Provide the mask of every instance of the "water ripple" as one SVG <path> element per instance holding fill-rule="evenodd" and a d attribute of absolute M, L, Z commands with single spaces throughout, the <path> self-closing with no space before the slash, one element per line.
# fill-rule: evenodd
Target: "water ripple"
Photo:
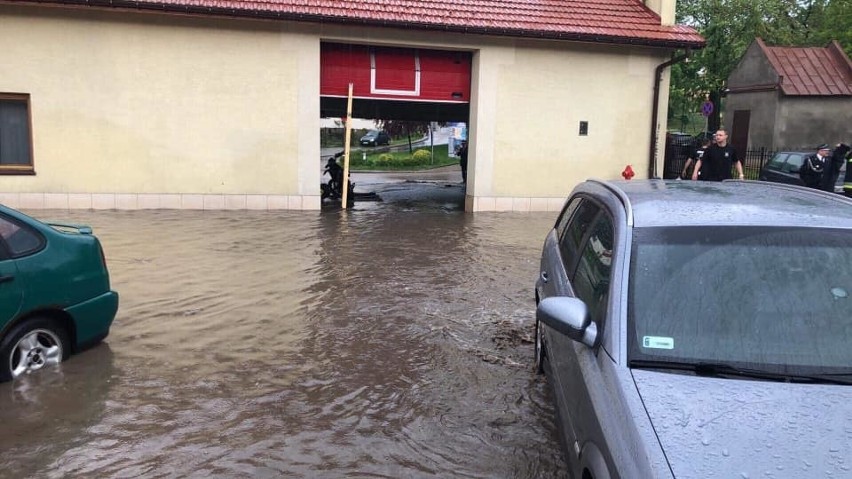
<path fill-rule="evenodd" d="M 402 207 L 335 213 L 299 212 L 79 211 L 35 212 L 35 216 L 91 224 L 104 245 L 114 288 L 122 294 L 120 311 L 107 342 L 61 365 L 61 373 L 0 385 L 0 420 L 9 425 L 0 440 L 4 475 L 52 477 L 166 477 L 183 476 L 274 477 L 564 477 L 547 386 L 531 374 L 532 290 L 542 240 L 554 215 L 467 214 L 442 208 L 433 210 Z"/>

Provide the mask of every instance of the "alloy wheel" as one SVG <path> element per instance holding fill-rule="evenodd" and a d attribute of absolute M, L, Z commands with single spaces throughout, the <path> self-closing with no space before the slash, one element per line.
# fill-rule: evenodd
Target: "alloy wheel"
<path fill-rule="evenodd" d="M 62 342 L 55 332 L 45 329 L 35 329 L 26 334 L 16 343 L 9 356 L 11 376 L 15 378 L 41 369 L 48 365 L 55 365 L 60 363 L 63 357 Z"/>

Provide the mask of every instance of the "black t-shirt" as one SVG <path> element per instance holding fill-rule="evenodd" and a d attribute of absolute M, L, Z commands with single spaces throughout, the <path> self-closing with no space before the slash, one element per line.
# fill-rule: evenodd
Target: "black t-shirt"
<path fill-rule="evenodd" d="M 700 179 L 707 181 L 720 181 L 731 178 L 731 170 L 733 163 L 739 161 L 735 150 L 730 144 L 723 147 L 716 145 L 711 145 L 705 152 L 701 159 L 702 163 L 700 174 Z"/>
<path fill-rule="evenodd" d="M 685 165 L 683 172 L 684 172 L 683 177 L 688 179 L 691 178 L 692 172 L 695 167 L 695 162 L 702 159 L 705 152 L 706 148 L 701 147 L 694 150 L 688 159 L 694 162 L 687 167 Z"/>

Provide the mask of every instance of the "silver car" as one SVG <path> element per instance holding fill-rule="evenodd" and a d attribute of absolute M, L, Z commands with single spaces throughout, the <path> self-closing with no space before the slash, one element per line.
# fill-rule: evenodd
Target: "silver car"
<path fill-rule="evenodd" d="M 664 478 L 852 477 L 852 199 L 791 185 L 749 181 L 703 182 L 637 180 L 618 182 L 586 181 L 574 190 L 545 241 L 535 295 L 537 303 L 535 353 L 537 371 L 546 373 L 553 392 L 567 462 L 574 478 Z"/>

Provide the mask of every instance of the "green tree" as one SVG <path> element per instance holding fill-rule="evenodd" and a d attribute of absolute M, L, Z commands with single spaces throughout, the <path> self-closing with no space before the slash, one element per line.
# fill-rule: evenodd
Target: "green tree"
<path fill-rule="evenodd" d="M 806 32 L 805 40 L 808 44 L 816 46 L 823 46 L 834 40 L 838 41 L 848 56 L 852 57 L 852 0 L 838 0 L 824 1 L 814 1 L 810 11 L 807 11 L 808 28 Z"/>
<path fill-rule="evenodd" d="M 425 133 L 429 131 L 429 122 L 417 121 L 405 121 L 397 120 L 377 119 L 376 123 L 378 127 L 384 130 L 393 138 L 408 137 L 409 152 L 413 154 L 412 135 L 418 138 Z"/>
<path fill-rule="evenodd" d="M 672 66 L 670 100 L 670 119 L 679 112 L 697 111 L 705 98 L 711 99 L 717 107 L 709 120 L 710 129 L 716 129 L 720 123 L 720 100 L 729 75 L 736 66 L 748 46 L 759 36 L 769 45 L 808 46 L 825 46 L 830 40 L 837 39 L 849 53 L 852 43 L 852 0 L 678 0 L 676 15 L 677 23 L 694 27 L 705 37 L 706 47 L 692 54 L 689 62 Z"/>

